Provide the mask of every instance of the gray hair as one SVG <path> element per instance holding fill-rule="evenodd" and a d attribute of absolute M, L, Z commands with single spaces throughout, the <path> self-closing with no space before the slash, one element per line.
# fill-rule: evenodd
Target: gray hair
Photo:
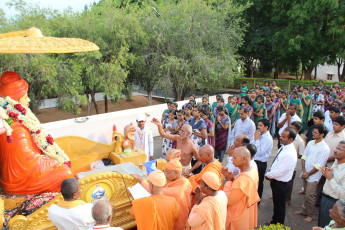
<path fill-rule="evenodd" d="M 187 130 L 185 131 L 189 133 L 189 136 L 191 136 L 193 131 L 193 129 L 191 125 L 187 124 L 186 125 Z"/>
<path fill-rule="evenodd" d="M 112 215 L 113 208 L 109 200 L 105 199 L 103 199 L 101 200 L 95 201 L 92 208 L 92 215 L 97 224 L 104 223 L 102 224 L 107 224 L 109 223 L 108 218 L 111 214 Z"/>
<path fill-rule="evenodd" d="M 338 200 L 336 203 L 338 206 L 340 216 L 344 219 L 345 219 L 345 201 L 343 200 Z"/>

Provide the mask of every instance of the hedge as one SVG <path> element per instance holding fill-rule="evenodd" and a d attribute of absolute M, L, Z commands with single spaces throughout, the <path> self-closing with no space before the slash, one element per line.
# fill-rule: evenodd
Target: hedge
<path fill-rule="evenodd" d="M 232 87 L 236 88 L 240 88 L 242 84 L 243 81 L 246 81 L 248 89 L 253 89 L 257 83 L 261 86 L 263 86 L 265 81 L 271 82 L 276 79 L 277 85 L 277 86 L 283 89 L 291 90 L 295 85 L 301 86 L 301 85 L 310 87 L 314 84 L 318 85 L 319 80 L 298 80 L 282 79 L 262 78 L 235 78 Z M 332 82 L 324 81 L 324 85 L 327 85 L 328 87 L 332 87 L 334 83 L 335 82 Z M 339 82 L 340 86 L 345 86 L 345 82 Z"/>

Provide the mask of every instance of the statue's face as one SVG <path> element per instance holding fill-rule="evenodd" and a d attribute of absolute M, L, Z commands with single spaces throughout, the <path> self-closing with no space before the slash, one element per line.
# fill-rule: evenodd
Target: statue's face
<path fill-rule="evenodd" d="M 19 101 L 24 107 L 28 108 L 29 106 L 30 101 L 31 101 L 27 94 L 26 94 L 21 98 L 20 97 Z"/>
<path fill-rule="evenodd" d="M 136 128 L 133 126 L 129 126 L 131 127 L 126 127 L 125 134 L 126 138 L 131 140 L 135 140 L 135 136 Z"/>

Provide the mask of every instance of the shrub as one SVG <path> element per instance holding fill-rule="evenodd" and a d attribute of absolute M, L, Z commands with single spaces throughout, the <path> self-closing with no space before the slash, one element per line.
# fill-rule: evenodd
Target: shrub
<path fill-rule="evenodd" d="M 264 227 L 260 226 L 256 229 L 258 230 L 290 230 L 290 227 L 288 227 L 278 223 L 279 224 L 272 224 L 268 226 L 262 226 Z"/>

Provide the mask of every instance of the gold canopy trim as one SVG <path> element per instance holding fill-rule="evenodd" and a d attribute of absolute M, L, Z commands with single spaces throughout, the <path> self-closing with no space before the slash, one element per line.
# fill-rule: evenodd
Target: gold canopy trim
<path fill-rule="evenodd" d="M 95 44 L 86 40 L 77 38 L 70 38 L 48 37 L 44 37 L 39 29 L 32 27 L 32 28 L 25 30 L 6 33 L 0 34 L 0 54 L 26 54 L 59 53 L 72 53 L 94 51 L 99 50 L 99 47 Z"/>

